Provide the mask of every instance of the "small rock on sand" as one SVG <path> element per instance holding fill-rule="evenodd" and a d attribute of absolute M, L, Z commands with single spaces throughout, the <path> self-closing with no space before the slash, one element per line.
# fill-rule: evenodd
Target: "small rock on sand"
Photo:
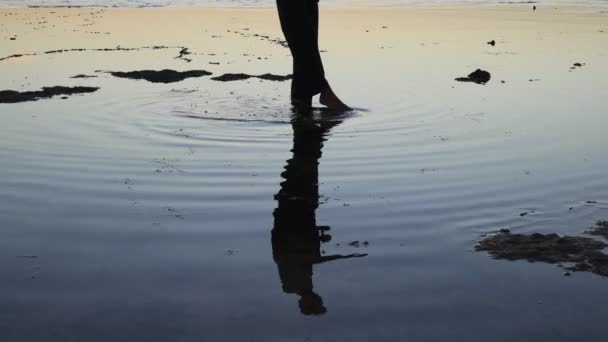
<path fill-rule="evenodd" d="M 495 46 L 496 44 L 495 40 L 490 40 L 492 41 L 487 42 L 488 45 Z"/>

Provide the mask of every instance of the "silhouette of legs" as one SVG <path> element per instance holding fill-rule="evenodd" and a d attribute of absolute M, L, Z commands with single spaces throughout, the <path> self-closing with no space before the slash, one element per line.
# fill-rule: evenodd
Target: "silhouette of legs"
<path fill-rule="evenodd" d="M 318 174 L 318 168 L 324 137 L 337 122 L 316 123 L 307 115 L 297 117 L 291 122 L 294 133 L 293 144 L 293 158 L 289 159 L 281 176 L 286 180 L 281 183 L 281 189 L 275 196 L 279 206 L 274 210 L 274 225 L 271 233 L 273 257 L 277 265 L 283 291 L 287 293 L 294 293 L 300 296 L 299 305 L 301 312 L 306 315 L 319 315 L 325 313 L 326 309 L 320 296 L 313 291 L 313 265 L 328 261 L 347 258 L 366 256 L 361 254 L 321 256 L 321 243 L 329 241 L 331 237 L 326 233 L 330 228 L 326 226 L 317 226 L 315 212 L 319 205 Z"/>
<path fill-rule="evenodd" d="M 281 185 L 280 191 L 275 195 L 278 205 L 274 212 L 274 226 L 272 232 L 273 257 L 278 266 L 279 275 L 281 279 L 283 291 L 287 293 L 294 293 L 300 296 L 299 304 L 301 312 L 306 315 L 317 314 L 322 314 L 326 312 L 321 297 L 314 293 L 312 279 L 313 265 L 320 257 L 320 236 L 316 224 L 315 210 L 318 206 L 318 160 L 321 156 L 322 138 L 323 132 L 318 126 L 302 121 L 294 121 L 292 125 L 294 130 L 293 158 L 288 160 L 282 176 L 285 180 Z"/>
<path fill-rule="evenodd" d="M 318 27 L 319 23 L 318 0 L 277 0 L 277 5 L 281 27 L 292 54 L 293 60 L 293 76 L 291 92 L 292 103 L 298 106 L 311 107 L 312 97 L 321 93 L 321 103 L 331 108 L 338 109 L 349 109 L 334 93 L 326 79 L 318 44 Z"/>

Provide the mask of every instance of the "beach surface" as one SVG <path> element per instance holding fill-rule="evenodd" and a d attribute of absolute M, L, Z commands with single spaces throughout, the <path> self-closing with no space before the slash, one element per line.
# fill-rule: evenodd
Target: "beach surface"
<path fill-rule="evenodd" d="M 339 95 L 357 110 L 340 116 L 318 110 L 309 118 L 296 117 L 289 106 L 291 63 L 274 8 L 0 8 L 0 304 L 0 339 L 6 341 L 601 341 L 606 337 L 606 277 L 592 272 L 567 272 L 546 262 L 496 260 L 474 247 L 481 238 L 507 228 L 512 235 L 536 233 L 581 236 L 599 220 L 608 220 L 608 134 L 608 15 L 585 7 L 553 6 L 532 10 L 533 4 L 354 7 L 321 6 L 320 46 L 328 78 Z M 325 233 L 305 247 L 317 252 L 294 261 L 287 245 L 273 232 L 302 215 L 297 206 L 286 211 L 284 204 L 299 197 L 293 193 L 305 193 L 306 215 Z M 456 81 L 479 69 L 490 72 L 490 79 L 475 83 Z"/>

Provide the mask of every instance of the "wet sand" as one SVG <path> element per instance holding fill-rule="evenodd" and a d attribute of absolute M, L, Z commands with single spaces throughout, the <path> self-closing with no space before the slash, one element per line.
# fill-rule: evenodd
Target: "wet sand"
<path fill-rule="evenodd" d="M 0 8 L 0 96 L 44 95 L 35 102 L 0 103 L 0 290 L 0 332 L 3 341 L 513 341 L 601 341 L 606 334 L 605 230 L 608 211 L 606 94 L 608 90 L 608 24 L 606 15 L 584 8 L 505 4 L 497 5 L 366 7 L 321 6 L 321 46 L 328 78 L 345 101 L 358 109 L 346 116 L 317 110 L 309 117 L 295 116 L 288 103 L 291 59 L 283 41 L 274 9 L 205 8 L 119 9 L 57 8 Z M 562 263 L 569 275 L 549 263 Z M 92 91 L 75 95 L 74 88 Z"/>

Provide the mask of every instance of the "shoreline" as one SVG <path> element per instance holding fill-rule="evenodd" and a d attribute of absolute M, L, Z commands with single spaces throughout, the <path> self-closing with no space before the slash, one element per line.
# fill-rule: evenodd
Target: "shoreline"
<path fill-rule="evenodd" d="M 505 3 L 501 4 L 491 3 L 459 3 L 457 4 L 390 4 L 373 6 L 367 5 L 320 4 L 320 11 L 345 11 L 350 12 L 357 11 L 404 11 L 409 10 L 416 11 L 437 10 L 442 11 L 469 11 L 473 10 L 486 11 L 501 11 L 498 13 L 521 12 L 530 12 L 537 16 L 542 16 L 548 14 L 557 14 L 592 15 L 600 17 L 608 16 L 608 11 L 603 10 L 599 11 L 588 12 L 589 8 L 595 6 L 573 5 L 551 5 L 533 12 L 531 3 Z M 277 6 L 240 6 L 210 5 L 172 6 L 119 7 L 109 6 L 12 6 L 0 5 L 0 11 L 13 10 L 21 11 L 44 10 L 84 10 L 99 10 L 115 12 L 130 11 L 144 11 L 148 12 L 163 11 L 170 11 L 179 12 L 188 10 L 197 11 L 211 10 L 218 11 L 250 12 L 261 11 L 275 11 Z M 467 17 L 467 12 L 462 15 Z"/>
<path fill-rule="evenodd" d="M 326 3 L 320 2 L 320 8 L 345 9 L 361 10 L 366 9 L 380 9 L 429 8 L 433 9 L 440 8 L 466 9 L 479 8 L 531 8 L 537 6 L 540 13 L 543 9 L 556 10 L 573 10 L 577 11 L 584 10 L 594 10 L 594 13 L 608 15 L 608 3 L 602 4 L 553 3 L 545 4 L 533 1 L 531 2 L 470 2 L 448 3 L 409 3 L 405 4 L 383 3 L 376 4 L 362 3 L 347 4 L 343 3 Z M 125 9 L 135 10 L 144 9 L 156 10 L 169 9 L 240 9 L 247 10 L 276 8 L 276 4 L 260 4 L 256 5 L 240 4 L 231 5 L 223 4 L 210 4 L 170 5 L 123 6 L 95 5 L 29 5 L 25 6 L 13 5 L 0 5 L 0 9 L 103 9 L 107 10 L 114 9 L 120 10 Z"/>

